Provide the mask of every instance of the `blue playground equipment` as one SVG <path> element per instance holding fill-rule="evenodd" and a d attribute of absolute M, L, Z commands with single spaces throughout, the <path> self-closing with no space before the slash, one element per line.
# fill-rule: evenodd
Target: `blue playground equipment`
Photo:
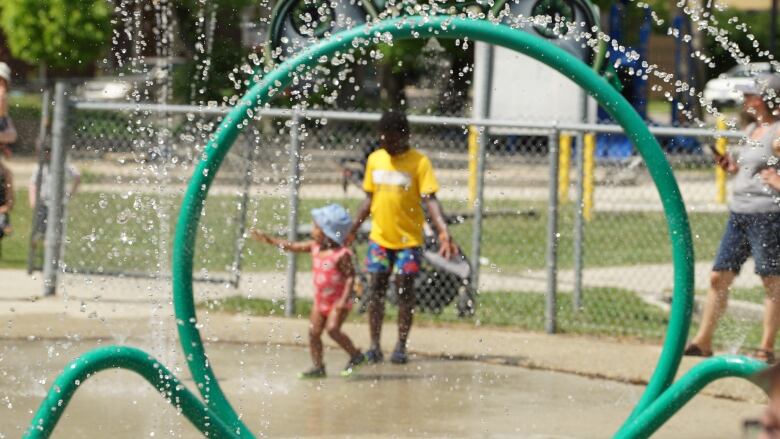
<path fill-rule="evenodd" d="M 642 62 L 648 59 L 649 43 L 652 31 L 652 12 L 650 8 L 642 8 L 642 18 L 635 47 L 626 46 L 625 51 L 609 51 L 605 63 L 605 73 L 620 89 L 622 94 L 632 105 L 639 115 L 650 123 L 648 115 L 648 80 L 635 73 L 643 71 Z M 673 18 L 672 27 L 680 36 L 675 38 L 674 61 L 674 77 L 688 84 L 696 84 L 696 75 L 695 60 L 691 56 L 693 49 L 690 39 L 683 39 L 681 35 L 691 35 L 691 23 L 688 17 L 680 13 Z M 630 141 L 623 135 L 601 134 L 597 136 L 596 157 L 609 160 L 624 160 L 634 155 L 634 150 Z M 695 104 L 695 97 L 683 91 L 675 91 L 672 96 L 670 116 L 670 126 L 679 127 L 688 119 L 686 115 Z M 612 41 L 625 42 L 624 23 L 630 2 L 626 0 L 619 0 L 610 7 L 609 18 L 609 35 Z M 682 136 L 676 136 L 662 140 L 663 150 L 673 153 L 702 153 L 698 139 Z M 599 107 L 597 117 L 598 123 L 610 123 L 614 120 L 605 109 Z M 638 58 L 632 58 L 627 55 L 633 52 L 638 53 Z"/>
<path fill-rule="evenodd" d="M 675 285 L 667 333 L 656 369 L 635 409 L 614 437 L 621 438 L 647 437 L 709 382 L 727 376 L 751 377 L 766 366 L 762 363 L 745 357 L 717 357 L 705 360 L 674 383 L 689 328 L 693 303 L 693 276 L 692 239 L 685 207 L 671 169 L 657 141 L 648 131 L 644 120 L 618 92 L 589 66 L 565 50 L 536 35 L 489 21 L 448 15 L 432 16 L 403 16 L 345 30 L 305 48 L 268 73 L 248 91 L 223 121 L 204 150 L 204 156 L 193 173 L 179 215 L 173 254 L 173 302 L 181 346 L 197 390 L 202 398 L 198 397 L 148 354 L 130 347 L 111 346 L 90 351 L 70 363 L 56 380 L 33 418 L 25 436 L 31 438 L 44 438 L 50 435 L 77 388 L 92 375 L 108 368 L 122 368 L 134 371 L 149 382 L 202 432 L 210 437 L 225 438 L 253 438 L 253 434 L 233 408 L 220 386 L 204 348 L 198 325 L 192 286 L 193 259 L 198 226 L 205 199 L 223 160 L 247 121 L 252 118 L 252 109 L 265 104 L 271 95 L 288 86 L 295 76 L 316 64 L 322 58 L 357 47 L 372 47 L 388 36 L 397 39 L 424 38 L 467 38 L 502 46 L 534 58 L 558 70 L 591 94 L 623 128 L 645 161 L 662 200 L 672 247 Z"/>
<path fill-rule="evenodd" d="M 647 52 L 651 30 L 651 13 L 649 9 L 643 9 L 643 19 L 639 31 L 638 43 L 636 47 L 625 46 L 625 51 L 609 50 L 605 62 L 605 72 L 620 89 L 621 93 L 633 107 L 642 119 L 647 120 L 647 79 L 634 73 L 645 69 L 640 65 L 642 61 L 647 59 Z M 614 134 L 598 134 L 596 144 L 596 157 L 601 159 L 616 160 L 623 160 L 631 157 L 634 153 L 633 145 L 626 136 Z M 624 21 L 629 1 L 621 0 L 610 6 L 609 19 L 609 36 L 612 41 L 624 42 Z M 606 109 L 599 106 L 597 116 L 598 123 L 612 123 L 613 119 Z M 639 56 L 635 59 L 628 55 L 635 51 Z"/>

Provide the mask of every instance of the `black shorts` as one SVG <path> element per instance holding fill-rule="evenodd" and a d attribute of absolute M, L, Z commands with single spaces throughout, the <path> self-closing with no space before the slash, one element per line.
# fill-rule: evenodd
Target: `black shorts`
<path fill-rule="evenodd" d="M 780 213 L 743 214 L 731 212 L 718 252 L 712 271 L 730 271 L 738 273 L 749 256 L 753 257 L 755 264 L 755 273 L 761 276 L 780 276 Z"/>

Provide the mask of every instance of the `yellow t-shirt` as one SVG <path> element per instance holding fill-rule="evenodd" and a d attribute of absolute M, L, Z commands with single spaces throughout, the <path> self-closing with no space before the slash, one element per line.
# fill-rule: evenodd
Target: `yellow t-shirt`
<path fill-rule="evenodd" d="M 424 242 L 423 234 L 424 214 L 422 207 L 422 196 L 436 193 L 439 189 L 430 160 L 425 155 L 414 149 L 410 149 L 400 155 L 392 156 L 384 149 L 379 149 L 368 156 L 363 186 L 365 191 L 373 194 L 371 207 L 372 225 L 370 239 L 383 247 L 395 250 L 422 246 Z"/>

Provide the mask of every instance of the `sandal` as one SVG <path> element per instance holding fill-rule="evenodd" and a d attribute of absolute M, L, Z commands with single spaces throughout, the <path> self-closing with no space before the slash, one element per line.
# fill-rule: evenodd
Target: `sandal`
<path fill-rule="evenodd" d="M 683 353 L 685 356 L 702 357 L 710 357 L 714 354 L 712 351 L 706 351 L 702 350 L 699 346 L 693 343 L 689 343 L 686 347 Z"/>
<path fill-rule="evenodd" d="M 754 358 L 760 361 L 763 361 L 770 365 L 775 363 L 776 359 L 773 351 L 765 349 L 757 349 L 753 357 Z"/>

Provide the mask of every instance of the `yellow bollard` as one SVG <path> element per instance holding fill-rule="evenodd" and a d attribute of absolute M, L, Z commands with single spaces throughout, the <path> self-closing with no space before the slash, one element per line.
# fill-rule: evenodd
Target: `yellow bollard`
<path fill-rule="evenodd" d="M 468 179 L 469 201 L 469 205 L 473 208 L 475 207 L 477 187 L 477 163 L 479 150 L 478 139 L 478 129 L 474 126 L 469 126 L 468 143 L 468 164 L 469 174 Z"/>
<path fill-rule="evenodd" d="M 594 192 L 595 187 L 594 182 L 595 155 L 596 139 L 594 133 L 589 133 L 584 136 L 583 155 L 583 166 L 584 170 L 583 185 L 583 218 L 587 221 L 591 221 L 593 216 Z"/>
<path fill-rule="evenodd" d="M 726 171 L 716 164 L 715 169 L 716 191 L 716 202 L 720 204 L 725 204 L 727 196 L 727 188 L 726 190 L 727 176 Z M 725 155 L 727 151 L 727 146 L 728 140 L 724 137 L 716 139 L 715 148 L 718 153 Z M 718 118 L 716 127 L 720 131 L 726 130 L 726 124 L 723 117 Z"/>
<path fill-rule="evenodd" d="M 570 169 L 570 164 L 572 141 L 571 135 L 565 134 L 561 134 L 559 144 L 559 166 L 558 185 L 559 191 L 558 195 L 560 204 L 569 202 Z"/>

